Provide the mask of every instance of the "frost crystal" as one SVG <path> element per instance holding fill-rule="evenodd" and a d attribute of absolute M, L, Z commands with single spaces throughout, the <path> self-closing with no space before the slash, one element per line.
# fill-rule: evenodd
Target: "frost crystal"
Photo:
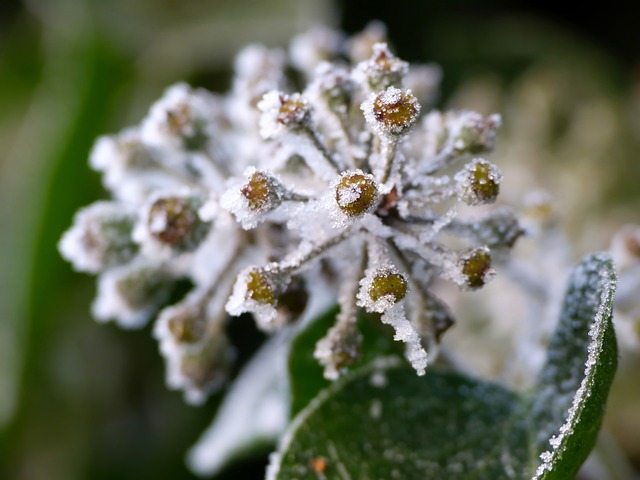
<path fill-rule="evenodd" d="M 363 308 L 394 328 L 396 340 L 406 343 L 406 356 L 419 374 L 425 373 L 428 349 L 435 351 L 441 336 L 454 322 L 449 310 L 431 291 L 438 278 L 449 279 L 466 289 L 479 288 L 493 276 L 492 250 L 507 250 L 523 232 L 512 213 L 489 212 L 479 219 L 459 218 L 461 202 L 472 206 L 494 202 L 502 176 L 494 165 L 471 156 L 492 151 L 499 117 L 466 112 L 429 112 L 421 117 L 421 102 L 432 103 L 440 73 L 436 66 L 410 65 L 389 50 L 382 24 L 373 24 L 352 39 L 328 29 L 317 29 L 294 39 L 288 53 L 254 44 L 237 54 L 231 92 L 219 95 L 181 83 L 168 88 L 139 125 L 97 140 L 90 159 L 115 201 L 100 202 L 80 212 L 58 247 L 77 269 L 98 274 L 98 293 L 93 312 L 100 321 L 114 320 L 125 327 L 140 327 L 160 310 L 154 331 L 167 365 L 167 385 L 184 391 L 188 401 L 198 403 L 224 381 L 232 356 L 224 328 L 228 315 L 252 314 L 261 329 L 272 332 L 302 316 L 309 297 L 322 285 L 331 286 L 333 299 L 342 307 L 335 324 L 314 351 L 328 378 L 336 378 L 359 357 L 361 336 L 355 319 Z M 194 289 L 175 305 L 166 305 L 175 282 L 187 279 Z M 288 91 L 290 66 L 308 83 L 299 93 Z"/>

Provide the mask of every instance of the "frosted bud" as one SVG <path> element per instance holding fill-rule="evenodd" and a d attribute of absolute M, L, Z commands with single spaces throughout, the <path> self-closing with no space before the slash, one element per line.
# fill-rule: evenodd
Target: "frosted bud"
<path fill-rule="evenodd" d="M 316 95 L 325 101 L 330 110 L 343 114 L 347 114 L 347 110 L 352 98 L 354 89 L 354 85 L 347 69 L 338 65 L 332 64 L 327 62 L 323 62 L 316 68 L 314 81 L 309 87 L 310 94 Z"/>
<path fill-rule="evenodd" d="M 211 224 L 203 221 L 198 215 L 198 211 L 202 204 L 202 200 L 194 196 L 162 196 L 153 201 L 148 209 L 146 217 L 146 225 L 149 235 L 156 241 L 177 251 L 192 251 L 196 249 L 209 231 Z"/>
<path fill-rule="evenodd" d="M 336 380 L 345 369 L 360 359 L 361 354 L 362 336 L 359 331 L 355 321 L 340 321 L 330 329 L 325 337 L 318 341 L 314 352 L 314 356 L 324 368 L 324 377 L 330 380 Z"/>
<path fill-rule="evenodd" d="M 381 136 L 385 136 L 396 137 L 407 133 L 417 119 L 420 112 L 420 105 L 415 97 L 410 90 L 402 90 L 392 86 L 383 91 L 370 94 L 368 98 L 362 103 L 361 108 L 367 122 L 374 132 Z"/>
<path fill-rule="evenodd" d="M 204 337 L 205 332 L 206 322 L 202 306 L 191 303 L 183 303 L 163 309 L 158 319 L 158 322 L 166 322 L 166 327 L 174 341 L 179 344 L 191 344 L 196 343 Z"/>
<path fill-rule="evenodd" d="M 491 267 L 491 256 L 488 247 L 477 247 L 462 253 L 458 259 L 458 267 L 460 275 L 457 277 L 461 280 L 459 283 L 462 288 L 473 290 L 477 289 L 483 286 L 491 280 L 495 274 L 495 270 Z"/>
<path fill-rule="evenodd" d="M 372 211 L 377 206 L 379 199 L 379 187 L 374 177 L 370 174 L 365 174 L 360 170 L 344 171 L 339 179 L 333 186 L 335 193 L 335 200 L 340 211 L 349 217 L 354 218 L 360 217 Z"/>
<path fill-rule="evenodd" d="M 132 263 L 111 269 L 101 274 L 98 280 L 98 294 L 92 306 L 93 316 L 100 321 L 115 320 L 122 328 L 140 328 L 144 326 L 150 317 L 162 303 L 167 300 L 171 289 L 171 277 L 162 267 L 142 259 L 138 259 Z"/>
<path fill-rule="evenodd" d="M 266 139 L 272 139 L 287 131 L 298 129 L 308 124 L 310 109 L 307 99 L 298 93 L 288 95 L 282 92 L 274 90 L 266 93 L 258 104 L 258 108 L 262 112 L 259 123 L 261 136 Z"/>
<path fill-rule="evenodd" d="M 277 308 L 279 297 L 285 290 L 288 280 L 276 267 L 274 263 L 263 267 L 249 267 L 240 273 L 237 278 L 234 287 L 233 292 L 226 305 L 227 312 L 232 315 L 237 316 L 243 313 L 252 313 L 258 326 L 265 331 L 273 331 L 283 325 L 283 319 L 279 317 Z"/>
<path fill-rule="evenodd" d="M 405 298 L 408 287 L 406 277 L 390 267 L 382 267 L 369 272 L 360 282 L 360 290 L 358 294 L 358 305 L 363 307 L 368 311 L 378 312 L 380 313 L 385 311 Z"/>
<path fill-rule="evenodd" d="M 221 199 L 221 206 L 233 214 L 245 229 L 255 228 L 265 215 L 272 211 L 281 204 L 286 192 L 279 180 L 269 172 L 258 170 L 254 167 L 249 167 L 244 173 L 245 181 L 241 184 L 231 188 L 224 193 Z"/>
<path fill-rule="evenodd" d="M 130 261 L 138 251 L 137 245 L 133 242 L 131 235 L 136 216 L 120 204 L 112 202 L 97 202 L 79 211 L 75 216 L 73 226 L 64 234 L 59 243 L 59 249 L 64 258 L 71 262 L 76 270 L 81 271 L 95 273 Z"/>
<path fill-rule="evenodd" d="M 455 179 L 457 183 L 458 191 L 458 197 L 467 204 L 472 206 L 477 205 L 494 203 L 499 193 L 500 183 L 502 179 L 502 175 L 496 166 L 485 160 L 479 158 L 475 158 L 456 174 Z"/>
<path fill-rule="evenodd" d="M 455 141 L 455 148 L 460 153 L 480 154 L 492 151 L 495 145 L 496 131 L 501 126 L 501 119 L 500 115 L 494 114 L 485 118 L 480 113 L 469 111 L 458 112 L 457 137 Z"/>
<path fill-rule="evenodd" d="M 388 48 L 386 43 L 377 43 L 372 46 L 373 53 L 369 59 L 358 64 L 354 71 L 354 77 L 359 81 L 364 81 L 372 91 L 377 91 L 385 89 L 391 86 L 399 86 L 409 70 L 409 64 L 393 55 Z"/>
<path fill-rule="evenodd" d="M 187 400 L 191 403 L 197 404 L 202 403 L 208 394 L 225 383 L 228 377 L 233 358 L 232 352 L 228 338 L 223 334 L 219 332 L 208 337 L 203 343 L 184 349 L 179 360 L 179 372 L 185 377 L 186 383 L 185 387 Z"/>
<path fill-rule="evenodd" d="M 194 89 L 182 82 L 169 88 L 165 91 L 164 96 L 151 107 L 149 114 L 142 124 L 141 132 L 143 141 L 151 145 L 190 150 L 199 150 L 206 147 L 209 139 L 216 129 L 217 117 L 221 108 L 214 96 L 204 90 Z"/>

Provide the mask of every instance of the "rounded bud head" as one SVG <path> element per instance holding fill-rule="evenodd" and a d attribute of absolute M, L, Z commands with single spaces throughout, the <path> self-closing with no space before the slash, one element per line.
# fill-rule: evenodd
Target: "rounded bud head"
<path fill-rule="evenodd" d="M 167 323 L 169 331 L 177 343 L 186 343 L 190 344 L 198 342 L 203 336 L 205 332 L 205 323 L 200 311 L 199 313 L 193 309 L 188 308 L 176 311 L 174 315 L 170 317 Z"/>
<path fill-rule="evenodd" d="M 291 95 L 281 95 L 280 99 L 281 103 L 277 117 L 277 122 L 285 126 L 291 127 L 300 126 L 303 124 L 309 111 L 309 107 L 307 101 L 298 93 Z"/>
<path fill-rule="evenodd" d="M 247 273 L 246 282 L 246 294 L 247 298 L 263 304 L 274 305 L 276 301 L 276 294 L 274 286 L 271 281 L 268 274 L 263 269 L 256 268 Z"/>
<path fill-rule="evenodd" d="M 407 290 L 407 282 L 404 276 L 399 273 L 395 273 L 383 270 L 375 274 L 372 279 L 368 292 L 370 298 L 375 302 L 385 297 L 392 298 L 394 304 L 400 301 L 406 296 Z"/>
<path fill-rule="evenodd" d="M 258 104 L 258 107 L 262 113 L 260 120 L 260 131 L 263 138 L 268 139 L 274 138 L 287 131 L 305 126 L 309 118 L 310 109 L 307 99 L 298 93 L 288 95 L 282 92 L 274 90 L 266 93 Z"/>
<path fill-rule="evenodd" d="M 417 119 L 420 112 L 420 106 L 416 98 L 410 90 L 402 90 L 394 87 L 390 87 L 385 90 L 376 94 L 372 94 L 361 106 L 368 124 L 380 135 L 394 136 L 398 136 L 407 132 Z"/>
<path fill-rule="evenodd" d="M 247 205 L 252 212 L 259 213 L 265 213 L 278 206 L 281 202 L 281 189 L 279 183 L 272 176 L 260 171 L 254 171 L 250 176 L 247 183 L 241 189 L 241 194 L 247 201 Z"/>
<path fill-rule="evenodd" d="M 485 247 L 480 247 L 469 250 L 460 256 L 460 260 L 461 272 L 464 277 L 464 285 L 470 289 L 476 289 L 485 285 L 494 275 L 494 271 L 491 267 L 491 256 L 489 250 Z"/>
<path fill-rule="evenodd" d="M 396 57 L 390 52 L 385 43 L 378 43 L 373 46 L 373 54 L 371 58 L 372 63 L 379 72 L 387 72 L 400 71 L 407 68 L 405 62 Z"/>
<path fill-rule="evenodd" d="M 500 185 L 502 178 L 500 171 L 492 164 L 482 159 L 474 159 L 471 163 L 467 164 L 464 169 L 456 177 L 459 183 L 459 196 L 467 205 L 477 205 L 494 203 L 499 193 Z"/>
<path fill-rule="evenodd" d="M 340 210 L 350 217 L 359 217 L 373 210 L 377 204 L 379 197 L 379 192 L 377 183 L 372 175 L 366 174 L 361 171 L 357 170 L 343 173 L 335 188 L 335 199 Z"/>
<path fill-rule="evenodd" d="M 493 150 L 495 143 L 496 131 L 499 127 L 501 123 L 501 119 L 499 115 L 492 115 L 486 118 L 476 112 L 464 111 L 459 114 L 460 127 L 459 128 L 459 137 L 457 145 L 457 150 L 461 153 L 480 154 Z"/>
<path fill-rule="evenodd" d="M 147 225 L 151 236 L 161 243 L 182 250 L 192 250 L 197 246 L 207 233 L 209 224 L 203 222 L 198 218 L 197 210 L 200 206 L 194 198 L 172 196 L 159 198 L 152 203 L 148 213 Z"/>

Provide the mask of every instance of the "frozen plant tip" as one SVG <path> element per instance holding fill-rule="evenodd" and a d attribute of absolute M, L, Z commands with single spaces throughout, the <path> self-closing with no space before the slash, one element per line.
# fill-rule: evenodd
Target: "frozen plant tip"
<path fill-rule="evenodd" d="M 91 155 L 91 166 L 100 172 L 114 202 L 99 202 L 81 211 L 60 243 L 61 252 L 79 270 L 97 274 L 99 290 L 93 309 L 98 320 L 113 320 L 125 327 L 140 327 L 160 311 L 153 330 L 167 365 L 167 384 L 184 391 L 188 401 L 198 403 L 222 384 L 233 356 L 225 331 L 229 317 L 250 313 L 263 331 L 273 332 L 303 316 L 307 303 L 339 304 L 341 313 L 314 351 L 328 378 L 335 379 L 360 357 L 361 336 L 356 319 L 363 309 L 395 329 L 395 339 L 405 344 L 407 360 L 422 375 L 444 332 L 454 323 L 449 310 L 431 291 L 441 279 L 450 280 L 465 289 L 478 289 L 493 277 L 492 250 L 508 250 L 522 232 L 516 217 L 505 210 L 489 210 L 478 216 L 464 218 L 462 205 L 486 205 L 496 201 L 502 176 L 495 165 L 471 155 L 491 153 L 500 117 L 467 112 L 421 112 L 433 103 L 439 71 L 431 65 L 410 65 L 390 51 L 382 25 L 376 23 L 352 38 L 324 28 L 293 39 L 290 59 L 282 50 L 253 45 L 238 53 L 230 92 L 221 95 L 181 84 L 169 88 L 138 126 L 98 139 Z M 168 306 L 174 283 L 193 285 L 187 296 Z M 298 94 L 287 89 L 301 79 L 308 81 Z M 288 74 L 296 69 L 295 81 Z"/>

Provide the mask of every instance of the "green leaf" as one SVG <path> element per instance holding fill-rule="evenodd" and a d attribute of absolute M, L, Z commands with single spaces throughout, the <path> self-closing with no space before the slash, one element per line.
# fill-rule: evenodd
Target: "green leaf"
<path fill-rule="evenodd" d="M 509 478 L 573 478 L 592 447 L 599 428 L 608 391 L 615 369 L 617 355 L 611 317 L 611 306 L 615 284 L 615 276 L 610 260 L 601 254 L 584 259 L 573 272 L 559 324 L 550 344 L 548 360 L 535 387 L 529 392 L 517 393 L 495 384 L 432 370 L 421 378 L 398 357 L 378 358 L 355 370 L 321 392 L 295 418 L 268 470 L 268 479 L 364 478 L 436 478 L 440 479 Z M 296 390 L 297 376 L 292 376 L 292 390 Z M 294 347 L 292 355 L 300 355 Z"/>
<path fill-rule="evenodd" d="M 611 261 L 606 255 L 596 254 L 585 259 L 574 269 L 564 301 L 560 320 L 549 346 L 548 358 L 535 387 L 532 409 L 533 424 L 536 429 L 535 448 L 544 458 L 536 477 L 542 479 L 572 479 L 594 445 L 603 415 L 607 397 L 617 366 L 617 347 L 612 321 L 612 305 L 616 282 L 616 275 Z"/>

